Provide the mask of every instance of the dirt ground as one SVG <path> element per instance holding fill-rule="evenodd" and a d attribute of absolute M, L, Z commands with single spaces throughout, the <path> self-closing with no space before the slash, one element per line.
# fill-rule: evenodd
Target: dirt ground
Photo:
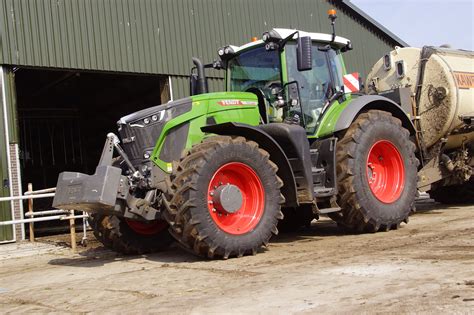
<path fill-rule="evenodd" d="M 410 223 L 395 231 L 374 234 L 356 235 L 344 235 L 328 218 L 313 223 L 312 227 L 293 234 L 280 235 L 264 250 L 257 255 L 224 261 L 211 261 L 198 259 L 178 248 L 172 248 L 165 252 L 144 256 L 124 257 L 104 249 L 94 241 L 76 255 L 63 246 L 44 243 L 0 245 L 0 313 L 88 313 L 272 313 L 375 313 L 379 312 L 408 313 L 474 313 L 474 206 L 444 206 L 427 202 L 418 206 L 418 213 L 411 217 Z"/>

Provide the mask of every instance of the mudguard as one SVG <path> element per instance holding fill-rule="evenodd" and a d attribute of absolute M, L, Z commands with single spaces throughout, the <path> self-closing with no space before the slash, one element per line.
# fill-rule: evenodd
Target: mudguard
<path fill-rule="evenodd" d="M 377 95 L 362 95 L 351 101 L 349 105 L 344 108 L 337 121 L 334 128 L 334 132 L 342 131 L 350 127 L 351 124 L 360 112 L 375 109 L 386 111 L 392 113 L 393 116 L 401 120 L 403 127 L 409 130 L 410 134 L 415 135 L 416 130 L 410 118 L 397 103 L 385 97 Z"/>

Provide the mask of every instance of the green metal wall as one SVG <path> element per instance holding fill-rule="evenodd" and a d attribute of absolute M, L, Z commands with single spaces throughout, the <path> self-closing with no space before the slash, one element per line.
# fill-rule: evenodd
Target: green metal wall
<path fill-rule="evenodd" d="M 141 73 L 156 73 L 182 76 L 188 74 L 193 54 L 207 61 L 214 59 L 218 47 L 228 44 L 240 45 L 274 27 L 296 28 L 316 32 L 331 32 L 326 10 L 332 7 L 327 0 L 40 0 L 0 0 L 0 64 L 112 71 L 121 71 Z M 330 0 L 336 3 L 339 10 L 337 22 L 337 34 L 352 39 L 355 49 L 347 54 L 348 70 L 366 73 L 376 60 L 397 43 L 389 37 L 382 35 L 362 20 L 358 21 L 340 1 Z"/>
<path fill-rule="evenodd" d="M 8 185 L 9 181 L 7 157 L 7 145 L 5 135 L 6 131 L 4 121 L 4 108 L 3 99 L 4 101 L 3 89 L 7 94 L 5 99 L 8 99 L 8 82 L 3 82 L 1 77 L 2 73 L 0 73 L 0 181 L 0 197 L 10 196 L 9 186 Z M 0 221 L 4 221 L 11 220 L 12 218 L 10 202 L 0 202 Z M 13 226 L 0 226 L 0 243 L 12 240 L 14 237 Z M 0 67 L 0 72 L 4 71 L 4 80 L 9 81 L 6 71 Z M 5 84 L 4 88 L 1 87 Z"/>

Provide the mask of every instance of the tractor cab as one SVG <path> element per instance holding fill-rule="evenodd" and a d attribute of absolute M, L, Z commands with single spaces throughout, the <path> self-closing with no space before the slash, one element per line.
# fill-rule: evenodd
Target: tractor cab
<path fill-rule="evenodd" d="M 342 78 L 345 73 L 344 63 L 340 53 L 350 49 L 350 41 L 341 37 L 317 33 L 310 33 L 287 29 L 274 29 L 263 34 L 263 39 L 239 47 L 233 46 L 227 46 L 220 49 L 218 53 L 226 70 L 226 91 L 253 92 L 258 98 L 262 123 L 283 122 L 289 122 L 299 124 L 305 128 L 308 135 L 314 135 L 316 131 L 321 115 L 331 98 L 338 93 L 343 96 L 343 87 Z"/>

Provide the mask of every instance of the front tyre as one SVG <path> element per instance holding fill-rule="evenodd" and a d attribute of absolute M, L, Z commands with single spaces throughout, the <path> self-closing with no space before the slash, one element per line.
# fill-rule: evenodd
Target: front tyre
<path fill-rule="evenodd" d="M 179 163 L 171 177 L 171 187 L 167 195 L 165 217 L 169 223 L 171 234 L 187 249 L 201 256 L 227 258 L 233 256 L 242 256 L 246 254 L 255 254 L 260 247 L 267 244 L 272 234 L 277 234 L 277 220 L 283 218 L 279 207 L 284 200 L 280 192 L 282 182 L 276 175 L 277 167 L 269 158 L 269 154 L 258 147 L 257 143 L 240 137 L 216 136 L 209 138 L 192 148 Z"/>
<path fill-rule="evenodd" d="M 91 214 L 89 218 L 89 223 L 95 236 L 105 247 L 126 255 L 142 254 L 160 251 L 169 247 L 173 240 L 168 231 L 168 224 L 162 220 L 157 220 L 149 222 L 145 222 L 127 219 L 111 215 L 107 215 Z"/>
<path fill-rule="evenodd" d="M 339 196 L 337 201 L 343 210 L 330 216 L 343 227 L 360 232 L 373 232 L 398 228 L 401 222 L 407 222 L 409 214 L 414 208 L 416 192 L 418 160 L 415 155 L 415 145 L 410 139 L 410 134 L 401 124 L 400 120 L 394 117 L 389 113 L 378 110 L 371 110 L 358 116 L 340 141 L 337 150 L 337 167 Z"/>

